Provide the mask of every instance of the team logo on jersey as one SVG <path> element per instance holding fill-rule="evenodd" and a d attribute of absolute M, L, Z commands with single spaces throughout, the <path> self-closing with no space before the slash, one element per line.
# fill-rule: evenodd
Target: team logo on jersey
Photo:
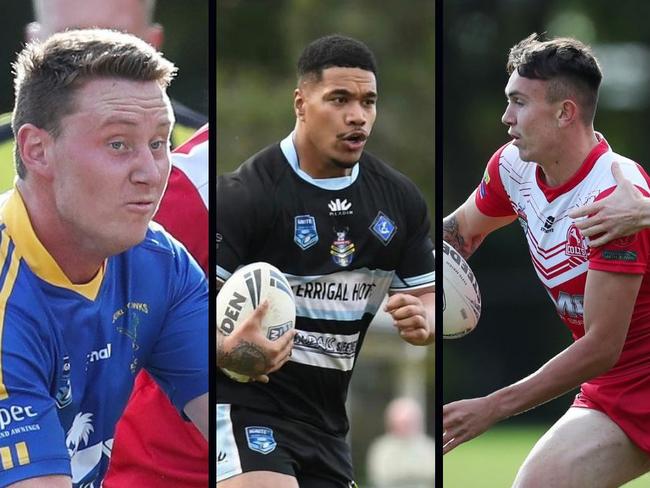
<path fill-rule="evenodd" d="M 312 215 L 300 215 L 295 217 L 294 222 L 295 222 L 294 229 L 294 241 L 303 251 L 311 247 L 317 243 L 319 239 L 315 219 Z"/>
<path fill-rule="evenodd" d="M 393 221 L 387 216 L 383 212 L 379 211 L 373 222 L 369 228 L 374 235 L 386 246 L 392 239 L 397 231 L 397 227 Z"/>
<path fill-rule="evenodd" d="M 346 199 L 342 200 L 338 198 L 334 199 L 336 200 L 332 200 L 328 203 L 328 207 L 330 211 L 329 216 L 336 216 L 349 215 L 353 214 L 353 210 L 351 210 L 352 205 L 353 204 Z"/>
<path fill-rule="evenodd" d="M 355 250 L 355 246 L 353 242 L 347 238 L 348 228 L 344 230 L 335 230 L 337 237 L 331 245 L 330 248 L 330 253 L 335 264 L 336 264 L 342 267 L 346 267 L 350 265 L 353 259 Z"/>
<path fill-rule="evenodd" d="M 274 438 L 273 430 L 267 427 L 255 426 L 250 426 L 245 428 L 246 437 L 248 446 L 251 450 L 258 452 L 265 455 L 270 453 L 276 448 L 277 444 Z"/>
<path fill-rule="evenodd" d="M 565 251 L 566 256 L 573 256 L 587 259 L 589 248 L 586 239 L 582 235 L 578 228 L 572 223 L 567 232 Z"/>
<path fill-rule="evenodd" d="M 71 370 L 70 360 L 69 356 L 63 356 L 63 362 L 62 373 L 59 382 L 59 386 L 55 398 L 56 404 L 59 409 L 61 409 L 69 405 L 72 401 L 72 395 L 70 378 Z"/>

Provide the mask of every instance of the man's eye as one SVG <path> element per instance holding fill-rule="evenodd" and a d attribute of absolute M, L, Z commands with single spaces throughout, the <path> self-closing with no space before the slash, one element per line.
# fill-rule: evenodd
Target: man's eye
<path fill-rule="evenodd" d="M 122 150 L 126 148 L 124 142 L 118 141 L 114 141 L 109 143 L 110 147 L 115 150 Z"/>

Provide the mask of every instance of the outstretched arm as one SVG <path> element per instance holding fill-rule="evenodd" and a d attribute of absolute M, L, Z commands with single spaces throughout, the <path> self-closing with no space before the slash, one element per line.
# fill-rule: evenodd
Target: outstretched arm
<path fill-rule="evenodd" d="M 645 228 L 650 227 L 650 198 L 645 197 L 638 188 L 633 185 L 631 181 L 625 178 L 618 163 L 614 162 L 611 169 L 618 186 L 613 193 L 607 197 L 569 212 L 569 217 L 576 219 L 584 217 L 588 218 L 576 221 L 576 225 L 583 235 L 587 237 L 599 236 L 590 240 L 590 246 L 598 247 L 614 239 L 636 233 Z"/>
<path fill-rule="evenodd" d="M 448 452 L 460 444 L 480 435 L 497 422 L 535 407 L 567 392 L 583 383 L 611 369 L 618 360 L 628 331 L 634 305 L 643 275 L 623 274 L 588 270 L 584 299 L 584 313 L 585 335 L 550 360 L 534 373 L 514 384 L 483 397 L 453 402 L 443 407 L 443 453 Z"/>

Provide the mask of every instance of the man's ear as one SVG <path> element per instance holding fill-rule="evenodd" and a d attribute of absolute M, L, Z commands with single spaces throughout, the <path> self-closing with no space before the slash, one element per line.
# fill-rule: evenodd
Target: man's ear
<path fill-rule="evenodd" d="M 44 129 L 39 128 L 32 124 L 28 123 L 21 126 L 16 137 L 16 143 L 18 146 L 21 160 L 26 169 L 27 173 L 37 174 L 47 178 L 51 177 L 53 169 L 48 153 L 48 149 L 51 145 L 53 138 L 51 134 Z"/>
<path fill-rule="evenodd" d="M 303 90 L 300 88 L 296 88 L 294 91 L 294 111 L 297 119 L 304 120 L 305 110 L 305 98 Z"/>
<path fill-rule="evenodd" d="M 576 103 L 573 100 L 567 99 L 561 102 L 557 117 L 558 123 L 558 127 L 563 127 L 567 126 L 576 121 L 579 116 L 579 109 Z"/>

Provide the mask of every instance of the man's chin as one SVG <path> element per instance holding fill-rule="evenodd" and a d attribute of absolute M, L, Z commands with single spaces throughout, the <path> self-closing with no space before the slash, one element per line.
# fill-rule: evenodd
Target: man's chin
<path fill-rule="evenodd" d="M 353 168 L 356 164 L 360 158 L 356 157 L 358 158 L 342 160 L 340 159 L 332 159 L 332 163 L 337 167 L 341 169 L 349 169 Z"/>

